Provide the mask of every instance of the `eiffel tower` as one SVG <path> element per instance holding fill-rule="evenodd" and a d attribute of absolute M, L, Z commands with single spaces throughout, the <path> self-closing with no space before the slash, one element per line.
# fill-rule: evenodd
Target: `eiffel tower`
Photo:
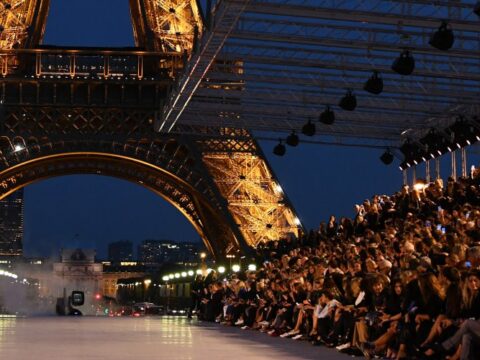
<path fill-rule="evenodd" d="M 239 128 L 221 128 L 205 124 L 190 126 L 179 124 L 168 134 L 154 132 L 154 126 L 168 94 L 192 53 L 204 28 L 204 21 L 196 0 L 129 0 L 135 43 L 135 48 L 72 48 L 41 45 L 49 7 L 49 0 L 5 0 L 0 6 L 0 199 L 34 182 L 58 176 L 73 174 L 98 174 L 124 179 L 148 188 L 176 207 L 193 225 L 214 257 L 218 259 L 243 254 L 259 244 L 284 238 L 301 236 L 302 228 L 288 199 L 280 187 L 257 142 L 248 130 Z M 241 92 L 240 83 L 233 86 Z"/>

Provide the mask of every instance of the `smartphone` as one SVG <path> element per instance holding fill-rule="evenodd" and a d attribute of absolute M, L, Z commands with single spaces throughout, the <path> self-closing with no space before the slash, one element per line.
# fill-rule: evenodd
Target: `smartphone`
<path fill-rule="evenodd" d="M 436 229 L 437 231 L 441 231 L 442 227 L 442 225 L 440 224 L 438 225 L 437 225 Z"/>
<path fill-rule="evenodd" d="M 438 212 L 442 211 L 442 207 L 440 206 L 438 206 L 437 211 L 440 211 Z"/>
<path fill-rule="evenodd" d="M 470 216 L 471 211 L 470 213 L 470 211 L 465 214 L 465 216 L 467 220 Z"/>
<path fill-rule="evenodd" d="M 446 231 L 445 227 L 442 227 L 441 230 L 442 234 L 445 234 L 446 232 Z"/>
<path fill-rule="evenodd" d="M 425 223 L 425 227 L 431 227 L 431 223 L 428 219 Z"/>
<path fill-rule="evenodd" d="M 465 263 L 465 267 L 468 268 L 472 267 L 471 266 L 471 262 L 470 261 L 466 261 Z"/>

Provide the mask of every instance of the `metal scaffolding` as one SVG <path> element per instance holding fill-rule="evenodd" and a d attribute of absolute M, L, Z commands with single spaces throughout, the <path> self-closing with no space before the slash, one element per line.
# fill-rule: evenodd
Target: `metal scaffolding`
<path fill-rule="evenodd" d="M 157 121 L 157 130 L 170 131 L 177 124 L 204 124 L 242 128 L 252 131 L 283 132 L 300 129 L 310 119 L 316 120 L 327 104 L 331 105 L 337 114 L 334 125 L 320 125 L 321 134 L 342 141 L 364 141 L 378 145 L 396 146 L 405 138 L 451 122 L 461 114 L 473 118 L 479 113 L 477 104 L 480 92 L 480 19 L 472 12 L 476 1 L 394 1 L 372 0 L 342 1 L 320 0 L 218 0 L 213 10 L 211 28 L 206 30 L 199 42 L 199 51 L 193 55 L 172 91 L 161 116 Z M 429 45 L 430 37 L 446 19 L 456 35 L 454 46 L 449 51 L 441 51 Z M 403 77 L 392 70 L 391 65 L 403 50 L 410 50 L 417 64 L 412 75 Z M 363 91 L 363 84 L 377 70 L 384 80 L 384 92 L 378 96 Z M 336 105 L 348 89 L 352 89 L 358 100 L 358 107 L 352 112 L 342 110 Z M 224 18 L 235 19 L 226 26 Z M 222 40 L 212 42 L 212 38 Z"/>

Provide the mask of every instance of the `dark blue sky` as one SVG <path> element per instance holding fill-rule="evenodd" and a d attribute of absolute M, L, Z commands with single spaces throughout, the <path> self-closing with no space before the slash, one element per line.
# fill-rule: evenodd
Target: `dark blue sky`
<path fill-rule="evenodd" d="M 28 186 L 25 190 L 25 254 L 30 255 L 48 255 L 57 254 L 59 248 L 72 246 L 95 247 L 101 256 L 106 256 L 106 245 L 112 241 L 127 239 L 137 242 L 147 238 L 161 238 L 183 241 L 200 239 L 193 228 L 179 212 L 164 200 L 138 185 L 107 177 L 88 175 L 79 175 L 52 179 Z M 380 150 L 333 147 L 301 144 L 298 148 L 288 148 L 286 156 L 282 158 L 274 157 L 271 152 L 274 142 L 262 142 L 262 147 L 282 186 L 295 207 L 301 220 L 307 228 L 314 228 L 331 214 L 352 216 L 354 204 L 376 193 L 390 194 L 399 188 L 402 180 L 397 164 L 387 167 L 379 161 Z M 74 1 L 52 0 L 48 19 L 44 43 L 57 45 L 110 46 L 133 46 L 133 38 L 127 0 L 90 0 Z"/>

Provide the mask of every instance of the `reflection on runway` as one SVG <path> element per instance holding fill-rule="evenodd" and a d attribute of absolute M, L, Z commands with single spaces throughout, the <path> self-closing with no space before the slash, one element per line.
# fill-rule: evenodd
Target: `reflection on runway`
<path fill-rule="evenodd" d="M 62 317 L 4 318 L 0 317 L 0 359 L 30 360 L 35 359 L 96 359 L 100 360 L 147 359 L 167 358 L 171 360 L 216 359 L 223 360 L 227 358 L 256 360 L 274 358 L 279 360 L 288 359 L 345 359 L 346 357 L 329 349 L 315 348 L 305 343 L 300 343 L 289 340 L 274 338 L 252 331 L 242 331 L 237 328 L 228 328 L 213 324 L 201 323 L 178 317 L 152 317 L 140 318 L 120 317 L 116 318 L 102 317 Z"/>

